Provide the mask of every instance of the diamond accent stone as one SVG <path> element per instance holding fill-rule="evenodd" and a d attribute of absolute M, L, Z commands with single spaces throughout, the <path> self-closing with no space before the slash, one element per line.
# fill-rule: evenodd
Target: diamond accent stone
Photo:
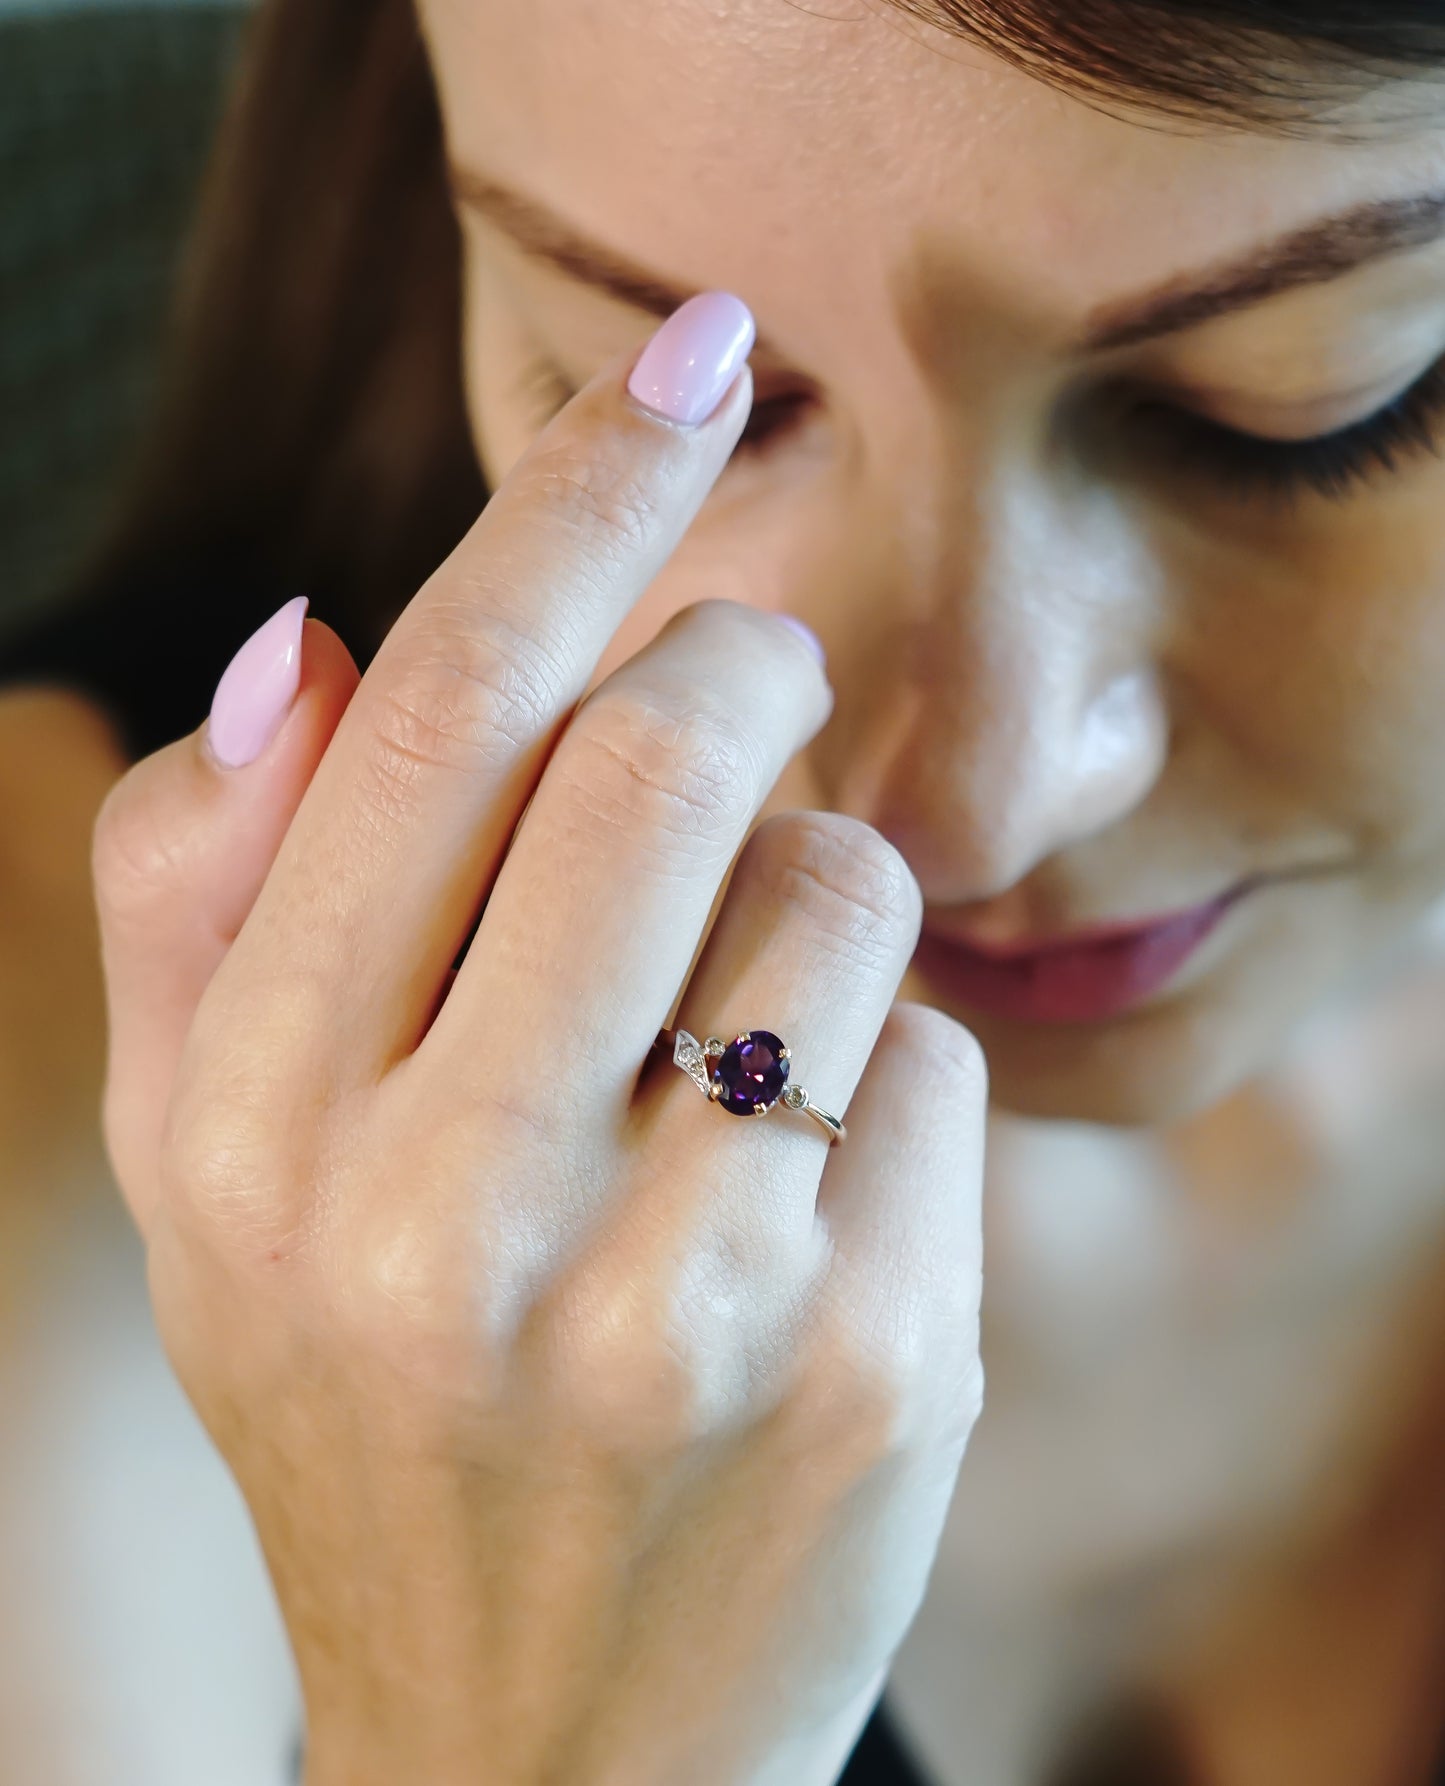
<path fill-rule="evenodd" d="M 690 1033 L 680 1029 L 676 1035 L 674 1051 L 674 1063 L 686 1071 L 704 1095 L 710 1095 L 710 1078 L 709 1065 L 702 1045 Z"/>
<path fill-rule="evenodd" d="M 809 1100 L 807 1092 L 803 1087 L 795 1085 L 789 1085 L 782 1094 L 781 1101 L 789 1110 L 798 1110 L 806 1108 Z"/>

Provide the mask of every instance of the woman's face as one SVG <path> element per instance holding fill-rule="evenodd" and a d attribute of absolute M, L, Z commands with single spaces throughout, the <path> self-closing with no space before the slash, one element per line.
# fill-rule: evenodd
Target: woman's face
<path fill-rule="evenodd" d="M 720 595 L 799 614 L 823 638 L 838 699 L 833 721 L 779 789 L 775 806 L 828 806 L 866 818 L 903 849 L 927 898 L 927 929 L 908 991 L 962 1016 L 986 1045 L 997 1100 L 1030 1112 L 1146 1124 L 1199 1108 L 1278 1054 L 1290 1027 L 1368 968 L 1445 890 L 1445 464 L 1429 447 L 1434 380 L 1410 398 L 1393 451 L 1312 450 L 1300 443 L 1377 417 L 1445 357 L 1445 112 L 1351 143 L 1107 116 L 881 3 L 844 18 L 782 0 L 422 0 L 466 232 L 468 396 L 485 475 L 495 485 L 566 392 L 655 328 L 647 286 L 736 291 L 759 322 L 754 422 L 701 516 L 616 643 L 609 669 L 687 602 Z M 501 187 L 545 208 L 637 281 L 629 299 L 559 268 L 494 196 Z M 1005 961 L 980 959 L 1080 930 L 1184 915 L 1142 939 Z M 1405 198 L 1412 210 L 1282 250 L 1281 239 L 1364 204 Z"/>

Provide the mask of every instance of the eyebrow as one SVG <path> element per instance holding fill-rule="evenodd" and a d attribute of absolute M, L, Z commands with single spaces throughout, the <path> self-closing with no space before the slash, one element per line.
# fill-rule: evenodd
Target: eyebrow
<path fill-rule="evenodd" d="M 669 283 L 639 264 L 584 236 L 548 207 L 513 188 L 487 178 L 476 171 L 449 165 L 448 180 L 455 200 L 486 217 L 531 258 L 545 262 L 568 277 L 596 289 L 629 306 L 664 319 L 682 304 L 705 288 L 687 288 Z M 760 329 L 753 350 L 764 356 L 778 354 Z"/>
<path fill-rule="evenodd" d="M 1072 351 L 1094 353 L 1129 347 L 1186 329 L 1294 290 L 1325 283 L 1387 256 L 1427 245 L 1445 237 L 1445 191 L 1366 202 L 1309 224 L 1203 271 L 1179 276 L 1143 296 L 1112 302 L 1093 312 Z M 489 219 L 527 255 L 638 310 L 664 318 L 699 290 L 674 285 L 577 231 L 544 204 L 473 170 L 452 166 L 447 172 L 455 200 Z M 765 355 L 775 351 L 760 333 L 756 349 Z"/>

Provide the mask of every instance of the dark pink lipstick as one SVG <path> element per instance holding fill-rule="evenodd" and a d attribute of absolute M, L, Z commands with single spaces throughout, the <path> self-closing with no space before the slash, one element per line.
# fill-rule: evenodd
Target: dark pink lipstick
<path fill-rule="evenodd" d="M 1056 1024 L 1094 1023 L 1124 1014 L 1163 990 L 1249 887 L 1242 885 L 1211 902 L 1151 920 L 1079 929 L 1055 940 L 999 946 L 981 945 L 952 938 L 926 924 L 915 960 L 916 967 L 961 1006 L 1016 1021 Z"/>

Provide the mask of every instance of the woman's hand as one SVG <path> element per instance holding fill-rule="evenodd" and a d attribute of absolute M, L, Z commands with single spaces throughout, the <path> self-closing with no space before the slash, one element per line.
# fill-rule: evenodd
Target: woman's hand
<path fill-rule="evenodd" d="M 861 823 L 816 813 L 754 821 L 780 770 L 827 718 L 831 695 L 808 644 L 773 616 L 724 602 L 690 608 L 578 706 L 612 632 L 677 545 L 743 429 L 752 388 L 723 358 L 712 370 L 728 392 L 709 420 L 683 426 L 634 402 L 618 360 L 576 396 L 515 466 L 468 537 L 407 608 L 361 681 L 335 636 L 308 622 L 302 695 L 268 749 L 245 769 L 220 769 L 199 734 L 136 766 L 105 801 L 93 849 L 112 1022 L 105 1130 L 119 1181 L 147 1241 L 155 1315 L 172 1363 L 248 1499 L 294 1646 L 309 1714 L 309 1781 L 665 1786 L 833 1780 L 919 1602 L 982 1384 L 977 1348 L 983 1067 L 970 1037 L 940 1013 L 893 1003 L 920 921 L 916 885 L 897 853 Z M 849 1116 L 850 1141 L 835 1151 L 804 1116 L 732 1121 L 652 1047 L 680 997 L 677 1021 L 702 1036 L 763 1024 L 781 1032 L 818 1103 Z M 705 355 L 696 300 L 660 331 L 638 371 Z"/>

